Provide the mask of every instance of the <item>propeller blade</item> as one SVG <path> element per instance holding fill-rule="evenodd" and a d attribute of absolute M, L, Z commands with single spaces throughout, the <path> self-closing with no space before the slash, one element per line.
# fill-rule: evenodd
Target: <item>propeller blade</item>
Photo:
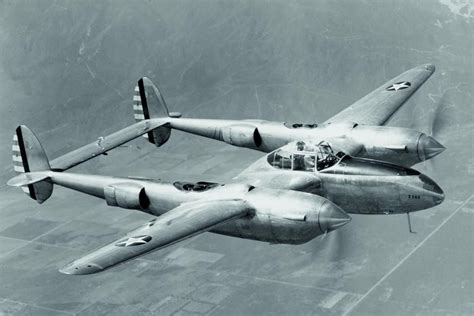
<path fill-rule="evenodd" d="M 451 116 L 449 112 L 450 107 L 451 108 L 455 106 L 450 100 L 449 96 L 446 91 L 440 98 L 433 112 L 433 115 L 431 120 L 430 129 L 431 127 L 430 134 L 433 137 L 442 137 L 443 131 L 444 133 L 449 125 Z"/>
<path fill-rule="evenodd" d="M 328 233 L 328 230 L 326 230 L 321 240 L 322 241 L 324 241 L 325 240 Z"/>

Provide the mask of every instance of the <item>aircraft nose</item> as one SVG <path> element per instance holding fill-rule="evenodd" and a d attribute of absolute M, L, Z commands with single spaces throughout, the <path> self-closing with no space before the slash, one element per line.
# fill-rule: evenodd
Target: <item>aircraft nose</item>
<path fill-rule="evenodd" d="M 434 201 L 436 205 L 437 205 L 441 204 L 444 200 L 445 199 L 445 195 L 443 194 L 438 194 L 438 195 L 434 197 Z"/>
<path fill-rule="evenodd" d="M 441 192 L 438 192 L 434 191 L 434 190 L 429 192 L 429 195 L 431 195 L 433 199 L 433 203 L 436 205 L 437 205 L 441 204 L 444 200 L 445 199 L 445 195 L 443 191 L 440 189 Z"/>
<path fill-rule="evenodd" d="M 444 151 L 446 148 L 433 138 L 433 137 L 423 134 L 419 139 L 417 149 L 419 158 L 423 161 L 432 158 L 437 155 Z"/>
<path fill-rule="evenodd" d="M 428 177 L 422 174 L 421 173 L 420 178 L 420 179 L 423 183 L 423 187 L 426 191 L 433 199 L 434 204 L 437 205 L 441 204 L 444 200 L 445 199 L 445 195 L 443 191 L 439 185 L 434 181 Z"/>
<path fill-rule="evenodd" d="M 439 185 L 435 183 L 431 193 L 433 197 L 434 203 L 437 205 L 441 204 L 444 200 L 445 199 L 445 195 L 443 191 Z"/>
<path fill-rule="evenodd" d="M 330 201 L 326 201 L 321 207 L 319 213 L 319 224 L 320 228 L 323 233 L 332 231 L 343 226 L 349 222 L 351 218 L 345 211 Z"/>

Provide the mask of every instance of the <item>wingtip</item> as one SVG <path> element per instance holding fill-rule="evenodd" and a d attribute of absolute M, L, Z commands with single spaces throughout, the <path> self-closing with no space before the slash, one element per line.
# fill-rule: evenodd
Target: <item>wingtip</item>
<path fill-rule="evenodd" d="M 60 273 L 68 275 L 85 275 L 92 274 L 100 272 L 104 270 L 104 268 L 99 265 L 92 263 L 82 264 L 78 264 L 74 262 L 71 263 L 58 270 Z"/>
<path fill-rule="evenodd" d="M 436 68 L 434 64 L 428 63 L 424 64 L 419 67 L 422 68 L 425 70 L 431 72 L 429 73 L 434 73 Z"/>

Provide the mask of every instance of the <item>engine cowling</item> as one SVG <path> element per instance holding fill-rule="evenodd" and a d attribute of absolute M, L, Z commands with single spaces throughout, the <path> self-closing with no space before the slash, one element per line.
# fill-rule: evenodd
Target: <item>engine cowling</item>
<path fill-rule="evenodd" d="M 236 124 L 221 128 L 222 136 L 223 140 L 227 143 L 235 146 L 251 148 L 258 148 L 262 143 L 262 139 L 258 129 L 254 126 L 246 124 Z"/>
<path fill-rule="evenodd" d="M 128 209 L 132 209 L 147 210 L 150 204 L 150 201 L 145 191 L 144 187 L 138 184 L 134 183 L 119 183 L 117 184 L 113 184 L 104 188 L 104 194 L 107 205 L 119 207 Z"/>
<path fill-rule="evenodd" d="M 242 196 L 254 210 L 254 214 L 238 219 L 229 230 L 232 234 L 240 237 L 285 244 L 299 244 L 304 243 L 318 236 L 339 228 L 349 222 L 351 218 L 344 210 L 324 197 L 308 193 L 289 190 L 262 188 L 249 186 L 248 191 Z M 226 188 L 234 197 L 238 188 L 230 185 Z M 222 191 L 218 196 L 223 196 Z"/>

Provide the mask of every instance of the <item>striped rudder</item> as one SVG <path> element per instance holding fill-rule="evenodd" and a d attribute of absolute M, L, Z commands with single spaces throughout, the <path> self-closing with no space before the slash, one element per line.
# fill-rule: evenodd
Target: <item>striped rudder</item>
<path fill-rule="evenodd" d="M 22 156 L 18 142 L 18 136 L 16 132 L 13 136 L 12 155 L 13 153 L 13 163 L 14 171 L 18 174 L 25 173 L 25 169 Z M 22 186 L 21 189 L 27 194 L 31 196 L 34 195 L 34 191 L 32 185 L 28 185 L 30 186 Z"/>
<path fill-rule="evenodd" d="M 164 118 L 166 119 L 170 117 L 165 101 L 159 90 L 148 78 L 144 77 L 139 80 L 137 85 L 134 90 L 133 101 L 134 119 L 138 122 L 151 119 Z M 168 126 L 164 126 L 158 128 L 143 135 L 150 142 L 158 146 L 160 146 L 166 142 L 169 138 L 171 130 Z"/>
<path fill-rule="evenodd" d="M 147 116 L 145 116 L 145 112 L 143 107 L 142 100 L 140 94 L 140 90 L 138 84 L 135 88 L 133 98 L 133 103 L 134 117 L 136 122 L 139 122 L 143 120 L 151 118 L 149 116 L 148 110 L 147 112 Z M 151 134 L 151 137 L 148 135 L 152 133 L 150 132 L 145 134 L 141 137 L 143 137 L 149 140 L 153 138 Z M 146 105 L 145 108 L 146 110 Z"/>
<path fill-rule="evenodd" d="M 34 134 L 25 126 L 19 126 L 16 130 L 16 132 L 13 137 L 12 154 L 14 170 L 17 174 L 33 172 L 34 171 L 43 171 L 50 170 L 49 162 L 42 146 Z M 41 203 L 50 197 L 53 187 L 51 183 L 45 180 L 37 183 L 22 186 L 21 189 L 33 199 Z"/>

